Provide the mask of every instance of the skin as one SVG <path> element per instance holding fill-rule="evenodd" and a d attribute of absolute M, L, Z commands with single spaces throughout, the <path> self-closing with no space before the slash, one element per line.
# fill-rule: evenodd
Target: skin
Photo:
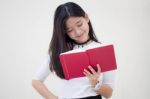
<path fill-rule="evenodd" d="M 82 43 L 86 42 L 89 38 L 89 27 L 88 25 L 89 19 L 87 15 L 84 16 L 86 17 L 70 17 L 66 22 L 67 35 L 76 42 L 78 43 Z M 49 90 L 48 89 L 42 81 L 38 80 L 32 80 L 32 85 L 40 95 L 44 97 L 46 99 L 58 99 L 58 97 L 56 96 Z M 88 78 L 90 83 L 93 87 L 98 83 L 98 79 L 101 75 L 99 74 L 101 74 L 101 70 L 99 65 L 97 63 L 97 71 L 96 71 L 90 66 L 88 67 L 90 71 L 89 71 L 86 69 L 85 68 L 83 72 L 84 74 L 87 78 Z M 111 97 L 113 90 L 107 85 L 102 84 L 101 86 L 96 92 L 106 98 L 107 98 Z"/>
<path fill-rule="evenodd" d="M 88 24 L 89 20 L 88 17 L 70 17 L 66 22 L 67 35 L 76 42 L 78 43 L 82 43 L 87 41 L 89 38 L 89 28 Z"/>

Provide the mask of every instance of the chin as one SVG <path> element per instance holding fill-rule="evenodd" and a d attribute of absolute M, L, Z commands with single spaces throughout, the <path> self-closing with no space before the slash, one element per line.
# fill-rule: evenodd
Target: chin
<path fill-rule="evenodd" d="M 77 40 L 75 40 L 79 43 L 84 43 L 85 42 L 90 38 L 86 37 L 82 37 L 80 38 Z"/>

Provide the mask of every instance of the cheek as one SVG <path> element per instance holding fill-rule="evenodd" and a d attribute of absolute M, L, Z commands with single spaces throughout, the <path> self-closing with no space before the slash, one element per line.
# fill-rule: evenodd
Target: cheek
<path fill-rule="evenodd" d="M 89 31 L 89 25 L 88 24 L 84 24 L 82 28 L 84 30 L 88 33 Z"/>
<path fill-rule="evenodd" d="M 70 34 L 66 34 L 72 39 L 74 38 L 74 34 L 72 33 L 68 33 Z"/>

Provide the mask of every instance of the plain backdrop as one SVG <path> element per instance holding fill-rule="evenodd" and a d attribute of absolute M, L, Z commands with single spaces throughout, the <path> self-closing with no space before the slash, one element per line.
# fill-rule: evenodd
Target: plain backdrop
<path fill-rule="evenodd" d="M 52 34 L 53 22 L 54 11 L 58 5 L 70 1 L 68 0 L 0 0 L 0 99 L 44 99 L 32 88 L 31 83 L 33 76 L 36 71 L 40 66 L 47 53 Z M 150 83 L 149 73 L 150 71 L 150 9 L 150 0 L 70 0 L 79 4 L 88 14 L 94 28 L 96 34 L 99 40 L 103 43 L 111 43 L 115 45 L 115 50 L 118 67 L 116 75 L 116 80 L 115 87 L 113 95 L 110 99 L 149 99 L 150 95 L 149 93 Z M 60 80 L 55 76 L 50 75 L 46 80 L 45 83 L 50 90 L 57 94 L 61 85 Z"/>

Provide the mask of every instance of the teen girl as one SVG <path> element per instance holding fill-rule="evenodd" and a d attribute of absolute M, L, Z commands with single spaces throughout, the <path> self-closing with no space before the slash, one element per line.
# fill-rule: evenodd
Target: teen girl
<path fill-rule="evenodd" d="M 114 79 L 114 71 L 115 70 L 102 73 L 99 64 L 97 64 L 97 71 L 95 71 L 91 66 L 87 67 L 90 69 L 85 69 L 83 72 L 85 76 L 86 77 L 74 78 L 69 80 L 65 80 L 62 68 L 60 62 L 59 57 L 60 53 L 76 49 L 88 49 L 96 46 L 100 46 L 102 44 L 98 42 L 98 41 L 94 33 L 90 20 L 88 16 L 80 6 L 75 3 L 71 2 L 68 2 L 59 6 L 58 6 L 55 12 L 54 20 L 53 33 L 49 48 L 49 53 L 47 58 L 40 69 L 39 69 L 35 75 L 35 76 L 32 81 L 32 84 L 36 91 L 46 99 L 102 99 L 102 96 L 106 98 L 112 97 L 111 96 L 113 91 Z M 53 72 L 59 77 L 62 79 L 63 87 L 60 93 L 62 94 L 57 95 L 53 94 L 46 86 L 43 82 L 45 81 L 47 76 Z"/>

